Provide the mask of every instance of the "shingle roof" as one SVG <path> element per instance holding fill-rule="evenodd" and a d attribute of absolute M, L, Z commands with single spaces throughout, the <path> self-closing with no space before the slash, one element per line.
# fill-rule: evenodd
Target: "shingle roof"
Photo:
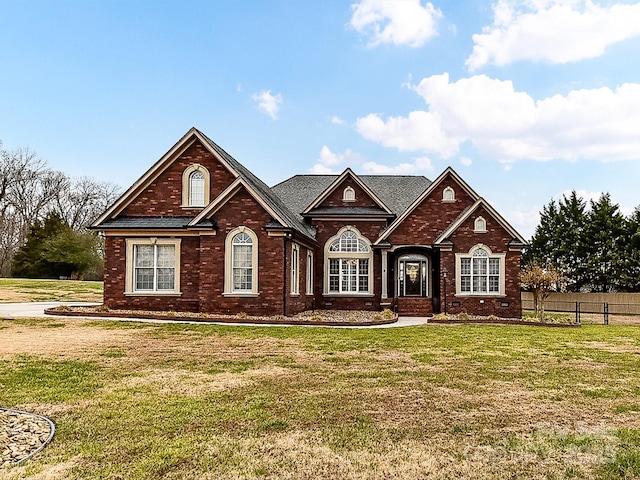
<path fill-rule="evenodd" d="M 367 185 L 394 214 L 398 215 L 408 208 L 412 203 L 432 183 L 425 176 L 370 175 L 357 176 L 363 183 Z M 270 188 L 274 193 L 279 196 L 287 207 L 298 216 L 327 188 L 337 179 L 339 175 L 296 175 Z"/>
<path fill-rule="evenodd" d="M 263 201 L 267 203 L 287 224 L 283 226 L 291 228 L 310 238 L 314 238 L 315 234 L 312 228 L 304 223 L 301 217 L 292 213 L 274 191 L 244 166 L 203 133 L 198 131 L 201 136 L 206 140 L 210 147 L 216 151 L 237 173 L 240 176 L 259 194 Z"/>
<path fill-rule="evenodd" d="M 193 217 L 169 217 L 145 216 L 143 217 L 118 217 L 114 219 L 108 219 L 101 224 L 100 228 L 105 230 L 112 229 L 185 229 Z M 213 227 L 213 223 L 209 220 L 205 223 L 199 224 L 202 226 L 209 226 Z"/>

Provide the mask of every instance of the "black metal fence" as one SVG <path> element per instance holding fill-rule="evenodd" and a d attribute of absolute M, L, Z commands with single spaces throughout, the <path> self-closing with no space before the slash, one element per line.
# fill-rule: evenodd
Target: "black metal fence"
<path fill-rule="evenodd" d="M 544 305 L 545 311 L 550 313 L 553 312 L 568 313 L 575 317 L 575 323 L 595 323 L 608 325 L 610 322 L 619 323 L 635 323 L 640 324 L 640 304 L 616 303 L 588 301 L 571 301 L 545 300 Z M 523 310 L 534 311 L 533 301 L 528 299 L 523 299 L 522 305 Z"/>

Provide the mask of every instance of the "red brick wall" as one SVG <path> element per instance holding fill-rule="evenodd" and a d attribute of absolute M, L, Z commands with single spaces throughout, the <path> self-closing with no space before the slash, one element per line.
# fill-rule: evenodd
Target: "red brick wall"
<path fill-rule="evenodd" d="M 316 208 L 339 207 L 351 206 L 356 207 L 379 207 L 370 196 L 351 178 L 348 177 Z M 343 197 L 344 189 L 349 186 L 354 189 L 355 195 L 355 201 L 344 202 Z"/>
<path fill-rule="evenodd" d="M 155 180 L 130 203 L 120 215 L 127 216 L 184 216 L 195 215 L 202 209 L 185 209 L 181 208 L 182 200 L 182 175 L 186 168 L 195 163 L 201 164 L 209 170 L 210 178 L 210 199 L 212 200 L 234 181 L 235 177 L 222 165 L 216 159 L 200 142 L 196 141 Z"/>
<path fill-rule="evenodd" d="M 455 221 L 463 210 L 475 202 L 457 183 L 451 176 L 447 175 L 435 189 L 392 233 L 388 239 L 393 245 L 431 245 L 450 224 Z M 451 186 L 455 192 L 455 203 L 442 203 L 442 193 L 447 186 Z"/>

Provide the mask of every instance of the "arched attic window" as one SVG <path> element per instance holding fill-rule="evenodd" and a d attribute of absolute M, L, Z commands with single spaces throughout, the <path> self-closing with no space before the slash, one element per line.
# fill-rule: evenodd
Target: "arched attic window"
<path fill-rule="evenodd" d="M 356 200 L 356 196 L 355 191 L 352 187 L 348 186 L 344 189 L 343 194 L 343 201 L 346 202 L 353 202 Z"/>
<path fill-rule="evenodd" d="M 455 202 L 455 191 L 449 186 L 447 186 L 443 191 L 442 202 Z"/>
<path fill-rule="evenodd" d="M 203 166 L 198 164 L 194 164 L 187 167 L 183 173 L 182 186 L 182 206 L 186 208 L 204 208 L 209 202 L 210 178 L 209 171 Z"/>
<path fill-rule="evenodd" d="M 475 219 L 474 224 L 474 232 L 477 233 L 486 233 L 487 231 L 486 220 L 481 216 L 480 216 Z"/>

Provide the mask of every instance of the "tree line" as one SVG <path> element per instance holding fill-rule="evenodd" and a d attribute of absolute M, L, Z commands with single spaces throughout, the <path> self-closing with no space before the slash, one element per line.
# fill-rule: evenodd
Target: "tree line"
<path fill-rule="evenodd" d="M 525 264 L 549 265 L 563 273 L 561 289 L 572 292 L 640 292 L 640 206 L 628 218 L 622 214 L 618 204 L 613 203 L 609 193 L 602 194 L 597 201 L 592 200 L 588 203 L 574 191 L 568 196 L 564 196 L 558 201 L 552 200 L 542 209 L 540 221 L 537 227 L 523 258 Z"/>
<path fill-rule="evenodd" d="M 119 187 L 113 183 L 94 180 L 87 177 L 73 178 L 48 166 L 47 162 L 28 149 L 4 150 L 0 142 L 0 277 L 17 276 L 35 278 L 51 278 L 89 275 L 96 278 L 101 276 L 102 260 L 102 241 L 96 234 L 87 230 L 88 225 L 104 211 L 119 195 Z"/>

